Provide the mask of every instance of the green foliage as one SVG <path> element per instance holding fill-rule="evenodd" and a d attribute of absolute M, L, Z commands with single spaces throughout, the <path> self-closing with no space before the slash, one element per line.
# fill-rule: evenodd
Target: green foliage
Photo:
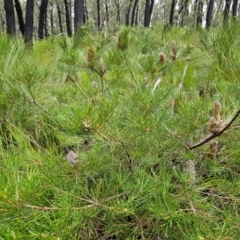
<path fill-rule="evenodd" d="M 218 144 L 217 159 L 212 156 L 208 143 L 191 151 L 186 147 L 199 141 L 209 134 L 207 124 L 214 112 L 213 106 L 216 99 L 222 103 L 222 119 L 228 122 L 239 107 L 239 40 L 240 34 L 238 25 L 214 32 L 196 31 L 185 29 L 171 29 L 165 33 L 163 29 L 122 28 L 119 35 L 124 37 L 120 48 L 117 36 L 94 35 L 86 31 L 84 36 L 78 44 L 64 36 L 49 39 L 35 43 L 32 49 L 26 49 L 22 41 L 0 36 L 0 150 L 0 226 L 1 230 L 0 239 L 199 239 L 237 239 L 239 235 L 239 162 L 238 119 L 234 122 L 233 127 L 217 138 Z M 78 164 L 74 167 L 67 162 L 66 153 L 71 150 L 78 154 Z M 171 57 L 171 42 L 176 41 L 176 60 Z M 162 63 L 159 58 L 159 52 L 166 54 L 166 62 Z M 190 160 L 194 163 L 195 170 L 186 168 Z M 92 56 L 87 54 L 90 47 Z"/>

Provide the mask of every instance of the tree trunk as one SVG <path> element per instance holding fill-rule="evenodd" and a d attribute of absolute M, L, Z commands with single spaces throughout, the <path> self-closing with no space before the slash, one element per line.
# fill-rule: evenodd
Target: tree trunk
<path fill-rule="evenodd" d="M 131 26 L 135 25 L 134 24 L 135 15 L 137 15 L 137 10 L 136 12 L 138 4 L 139 1 L 137 0 L 135 0 L 133 7 L 131 21 Z"/>
<path fill-rule="evenodd" d="M 34 0 L 27 0 L 26 7 L 26 13 L 25 24 L 24 39 L 25 43 L 32 45 L 33 38 L 33 34 L 34 18 Z"/>
<path fill-rule="evenodd" d="M 150 25 L 151 19 L 152 9 L 153 11 L 154 0 L 146 0 L 145 8 L 144 17 L 144 27 L 149 27 Z"/>
<path fill-rule="evenodd" d="M 119 0 L 115 0 L 116 10 L 117 8 L 117 13 L 116 20 L 117 24 L 120 24 L 120 5 Z"/>
<path fill-rule="evenodd" d="M 61 10 L 59 5 L 57 5 L 58 18 L 59 22 L 60 33 L 63 33 L 62 21 Z"/>
<path fill-rule="evenodd" d="M 106 22 L 106 26 L 108 26 L 109 18 L 109 7 L 108 0 L 106 0 L 105 5 L 105 15 L 106 13 L 105 18 Z"/>
<path fill-rule="evenodd" d="M 54 28 L 54 19 L 53 8 L 53 4 L 54 3 L 50 2 L 50 20 L 51 30 L 51 34 L 54 34 L 55 33 Z"/>
<path fill-rule="evenodd" d="M 224 14 L 224 20 L 223 18 L 224 24 L 228 24 L 228 20 L 230 9 L 231 4 L 231 0 L 225 0 L 225 6 L 223 16 Z"/>
<path fill-rule="evenodd" d="M 151 0 L 150 5 L 150 13 L 149 24 L 151 22 L 151 18 L 154 4 L 154 0 Z"/>
<path fill-rule="evenodd" d="M 15 18 L 14 9 L 13 1 L 11 0 L 4 0 L 4 6 L 6 14 L 7 31 L 8 34 L 12 35 L 16 34 Z"/>
<path fill-rule="evenodd" d="M 67 33 L 68 37 L 71 37 L 72 35 L 71 25 L 70 18 L 69 8 L 68 5 L 69 7 L 67 0 L 64 0 L 65 12 L 66 19 L 66 23 Z"/>
<path fill-rule="evenodd" d="M 47 15 L 48 17 L 47 7 L 45 8 L 44 19 L 44 27 L 45 35 L 44 33 L 45 37 L 46 39 L 49 35 L 48 30 L 48 19 Z"/>
<path fill-rule="evenodd" d="M 232 9 L 232 14 L 234 21 L 236 20 L 238 7 L 238 0 L 234 0 L 233 2 Z"/>
<path fill-rule="evenodd" d="M 196 18 L 197 27 L 201 27 L 202 25 L 202 21 L 203 7 L 203 3 L 201 0 L 198 2 L 197 9 L 197 20 Z"/>
<path fill-rule="evenodd" d="M 207 8 L 206 23 L 206 29 L 209 30 L 211 25 L 213 12 L 214 4 L 214 0 L 209 0 L 208 6 Z"/>
<path fill-rule="evenodd" d="M 3 20 L 2 13 L 0 13 L 0 32 L 3 32 L 3 26 L 4 28 Z"/>
<path fill-rule="evenodd" d="M 45 19 L 46 21 L 46 16 L 47 10 L 48 0 L 42 0 L 41 3 L 40 7 L 39 20 L 38 33 L 39 39 L 43 39 L 44 37 L 44 29 L 46 29 L 45 26 L 46 22 Z"/>
<path fill-rule="evenodd" d="M 86 0 L 84 2 L 84 18 L 83 22 L 86 23 L 88 20 L 89 19 L 87 5 L 86 4 Z"/>
<path fill-rule="evenodd" d="M 15 4 L 15 7 L 17 14 L 19 25 L 20 30 L 23 36 L 24 36 L 24 24 L 25 26 L 24 22 L 22 9 L 20 4 L 18 0 L 14 0 Z"/>
<path fill-rule="evenodd" d="M 130 13 L 132 2 L 132 0 L 130 0 L 127 11 L 125 15 L 125 25 L 128 26 L 129 26 L 129 24 L 130 20 L 129 22 L 130 17 Z"/>
<path fill-rule="evenodd" d="M 76 34 L 80 29 L 80 28 L 83 24 L 84 10 L 84 4 L 83 0 L 75 0 L 74 5 L 74 30 Z"/>
<path fill-rule="evenodd" d="M 139 6 L 137 6 L 136 9 L 135 20 L 134 25 L 136 25 L 137 26 L 139 22 Z"/>
<path fill-rule="evenodd" d="M 169 24 L 172 26 L 174 23 L 174 15 L 176 3 L 176 0 L 172 0 L 170 12 Z"/>
<path fill-rule="evenodd" d="M 98 31 L 102 30 L 100 28 L 101 24 L 100 19 L 100 0 L 97 0 L 97 25 Z"/>

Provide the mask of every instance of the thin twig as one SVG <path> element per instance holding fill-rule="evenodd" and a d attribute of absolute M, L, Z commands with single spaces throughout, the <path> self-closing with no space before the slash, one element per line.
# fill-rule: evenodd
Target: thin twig
<path fill-rule="evenodd" d="M 227 124 L 226 125 L 218 134 L 212 134 L 201 140 L 197 143 L 187 148 L 190 150 L 194 149 L 201 146 L 206 143 L 210 141 L 210 140 L 215 138 L 219 136 L 224 132 L 226 131 L 239 115 L 240 113 L 240 109 L 239 109 L 234 116 L 231 121 Z"/>
<path fill-rule="evenodd" d="M 124 143 L 122 142 L 124 141 L 120 141 L 121 144 L 127 156 L 127 157 L 129 164 L 129 171 L 132 172 L 132 160 L 128 151 Z"/>
<path fill-rule="evenodd" d="M 74 210 L 76 210 L 74 211 L 85 209 L 94 207 L 98 206 L 102 206 L 101 204 L 108 202 L 112 200 L 120 197 L 124 195 L 126 195 L 125 191 L 124 193 L 123 193 L 113 196 L 110 197 L 98 202 L 95 202 L 91 204 L 85 206 L 79 207 L 73 207 L 69 209 Z M 56 207 L 51 207 L 39 206 L 28 204 L 26 204 L 22 205 L 26 208 L 35 209 L 35 210 L 52 211 L 64 210 L 64 208 Z"/>
<path fill-rule="evenodd" d="M 49 116 L 51 116 L 51 114 L 40 105 L 36 100 L 33 94 L 31 89 L 29 87 L 29 91 L 31 98 L 28 97 L 27 94 L 20 84 L 19 85 L 22 91 L 25 95 L 26 96 L 22 96 L 30 102 L 30 103 L 34 103 L 37 107 L 43 111 Z"/>
<path fill-rule="evenodd" d="M 125 54 L 124 55 L 124 60 L 129 72 L 130 72 L 131 75 L 133 80 L 134 80 L 134 81 L 136 85 L 137 86 L 138 86 L 137 82 L 133 73 L 129 65 Z"/>
<path fill-rule="evenodd" d="M 184 80 L 186 73 L 190 60 L 190 58 L 187 58 L 186 60 L 186 64 L 184 69 L 181 81 L 178 88 L 178 92 L 180 92 L 181 91 L 183 86 Z"/>

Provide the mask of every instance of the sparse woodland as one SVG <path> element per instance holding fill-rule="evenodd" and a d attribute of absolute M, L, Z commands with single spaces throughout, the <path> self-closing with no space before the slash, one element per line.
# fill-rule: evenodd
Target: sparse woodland
<path fill-rule="evenodd" d="M 27 20 L 28 13 L 34 7 L 40 10 L 43 1 L 35 1 L 33 6 L 30 1 L 20 2 L 24 17 L 24 33 L 21 32 L 19 19 L 8 28 L 1 15 L 0 56 L 0 223 L 0 239 L 47 239 L 52 240 L 93 239 L 214 240 L 239 240 L 240 230 L 240 116 L 240 43 L 240 25 L 237 12 L 233 13 L 235 1 L 222 3 L 216 1 L 210 24 L 206 19 L 208 10 L 201 15 L 184 15 L 191 2 L 196 4 L 196 11 L 211 6 L 211 0 L 206 3 L 201 1 L 167 1 L 168 15 L 156 15 L 156 8 L 165 2 L 139 1 L 139 23 L 131 26 L 132 12 L 136 1 L 131 1 L 131 8 L 120 8 L 116 11 L 98 1 L 95 6 L 92 1 L 83 1 L 76 6 L 85 9 L 77 20 L 73 18 L 68 22 L 62 19 L 62 30 L 50 31 L 49 16 L 43 9 L 43 22 L 40 21 L 40 12 L 34 11 L 34 15 Z M 52 5 L 57 17 L 68 5 L 68 11 L 75 11 L 75 3 L 68 1 L 46 1 L 48 8 Z M 109 16 L 109 25 L 101 25 L 103 16 Z M 92 25 L 90 16 L 96 13 L 96 23 Z M 114 1 L 114 6 L 121 6 L 124 1 Z M 189 19 L 194 16 L 196 20 L 192 26 Z M 99 22 L 97 15 L 97 8 L 101 16 Z M 146 4 L 151 16 L 145 12 Z M 130 24 L 126 24 L 125 19 L 130 19 Z M 39 32 L 39 25 L 44 27 Z"/>

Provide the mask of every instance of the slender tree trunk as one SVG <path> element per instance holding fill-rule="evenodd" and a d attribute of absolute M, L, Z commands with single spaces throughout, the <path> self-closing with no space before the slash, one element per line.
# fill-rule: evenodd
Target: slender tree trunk
<path fill-rule="evenodd" d="M 231 0 L 225 0 L 225 6 L 223 16 L 224 14 L 224 19 L 223 20 L 225 25 L 228 24 L 229 12 L 230 12 Z"/>
<path fill-rule="evenodd" d="M 137 14 L 137 10 L 136 12 L 139 0 L 135 0 L 132 11 L 131 24 L 132 27 L 134 23 L 135 15 Z"/>
<path fill-rule="evenodd" d="M 176 3 L 176 0 L 172 0 L 170 12 L 170 13 L 169 23 L 172 27 L 174 23 L 174 15 Z"/>
<path fill-rule="evenodd" d="M 117 8 L 117 13 L 116 20 L 117 24 L 120 24 L 120 4 L 119 0 L 115 0 L 116 10 Z"/>
<path fill-rule="evenodd" d="M 194 13 L 197 12 L 197 9 L 198 3 L 200 1 L 196 0 L 195 0 L 194 5 Z"/>
<path fill-rule="evenodd" d="M 154 0 L 146 0 L 144 15 L 144 27 L 149 27 L 151 22 L 151 18 L 152 10 L 153 10 Z"/>
<path fill-rule="evenodd" d="M 206 29 L 209 30 L 211 25 L 213 12 L 214 4 L 214 0 L 209 0 L 208 6 L 207 8 L 206 23 Z"/>
<path fill-rule="evenodd" d="M 129 21 L 130 23 L 129 19 L 130 17 L 130 13 L 132 2 L 132 0 L 130 0 L 129 3 L 127 11 L 125 15 L 125 25 L 128 26 L 129 26 Z"/>
<path fill-rule="evenodd" d="M 46 22 L 46 16 L 47 10 L 48 0 L 42 0 L 41 3 L 40 8 L 39 19 L 38 34 L 39 39 L 43 39 L 44 37 L 44 29 L 46 30 L 45 26 Z"/>
<path fill-rule="evenodd" d="M 76 34 L 80 29 L 80 28 L 83 24 L 84 10 L 84 4 L 83 0 L 75 0 L 74 5 L 74 30 Z"/>
<path fill-rule="evenodd" d="M 109 7 L 108 0 L 106 0 L 105 5 L 105 12 L 106 16 L 105 14 L 106 18 L 105 16 L 106 23 L 106 26 L 108 26 L 109 18 Z"/>
<path fill-rule="evenodd" d="M 202 26 L 202 22 L 203 8 L 203 3 L 201 0 L 198 2 L 197 11 L 197 20 L 196 18 L 197 27 L 201 27 Z"/>
<path fill-rule="evenodd" d="M 72 10 L 72 0 L 69 0 L 69 9 L 70 21 L 71 33 L 73 28 L 73 24 L 72 21 L 73 23 L 73 19 L 72 15 L 73 17 Z"/>
<path fill-rule="evenodd" d="M 3 20 L 1 12 L 0 15 L 0 32 L 3 32 Z"/>
<path fill-rule="evenodd" d="M 151 0 L 150 5 L 150 10 L 149 23 L 151 22 L 151 18 L 154 4 L 154 0 Z"/>
<path fill-rule="evenodd" d="M 86 0 L 84 2 L 84 21 L 82 22 L 86 23 L 88 20 L 89 19 L 87 5 L 86 4 Z"/>
<path fill-rule="evenodd" d="M 136 9 L 135 20 L 134 25 L 136 25 L 137 26 L 139 22 L 139 6 L 137 6 Z"/>
<path fill-rule="evenodd" d="M 20 30 L 23 36 L 24 36 L 24 25 L 25 25 L 24 23 L 23 14 L 21 6 L 19 2 L 19 0 L 14 0 L 15 4 L 15 7 L 17 14 L 19 25 Z"/>
<path fill-rule="evenodd" d="M 51 30 L 51 34 L 54 34 L 55 30 L 54 32 L 54 19 L 53 8 L 53 4 L 54 3 L 50 2 L 50 20 Z"/>
<path fill-rule="evenodd" d="M 60 33 L 63 33 L 62 21 L 61 10 L 59 5 L 57 5 L 58 18 L 59 22 Z"/>
<path fill-rule="evenodd" d="M 26 7 L 26 13 L 25 24 L 24 39 L 25 43 L 32 45 L 33 41 L 33 35 L 34 17 L 34 0 L 27 0 Z"/>
<path fill-rule="evenodd" d="M 181 6 L 178 12 L 178 14 L 181 18 L 180 17 L 181 21 L 181 24 L 180 24 L 182 28 L 184 25 L 184 17 L 187 16 L 188 16 L 188 0 L 183 1 L 185 2 L 182 1 Z"/>
<path fill-rule="evenodd" d="M 48 14 L 47 7 L 45 8 L 44 19 L 44 27 L 45 37 L 46 39 L 49 35 L 48 30 Z"/>
<path fill-rule="evenodd" d="M 71 24 L 70 19 L 69 6 L 67 0 L 64 0 L 65 12 L 66 19 L 66 23 L 67 33 L 68 37 L 71 37 L 72 35 Z"/>
<path fill-rule="evenodd" d="M 102 30 L 100 29 L 101 25 L 100 18 L 100 0 L 97 0 L 97 23 L 98 31 Z"/>
<path fill-rule="evenodd" d="M 16 34 L 15 18 L 14 9 L 13 1 L 11 0 L 4 0 L 4 6 L 6 14 L 7 31 L 8 34 L 12 35 Z"/>
<path fill-rule="evenodd" d="M 232 10 L 232 14 L 234 21 L 236 20 L 238 7 L 238 0 L 233 0 Z"/>

